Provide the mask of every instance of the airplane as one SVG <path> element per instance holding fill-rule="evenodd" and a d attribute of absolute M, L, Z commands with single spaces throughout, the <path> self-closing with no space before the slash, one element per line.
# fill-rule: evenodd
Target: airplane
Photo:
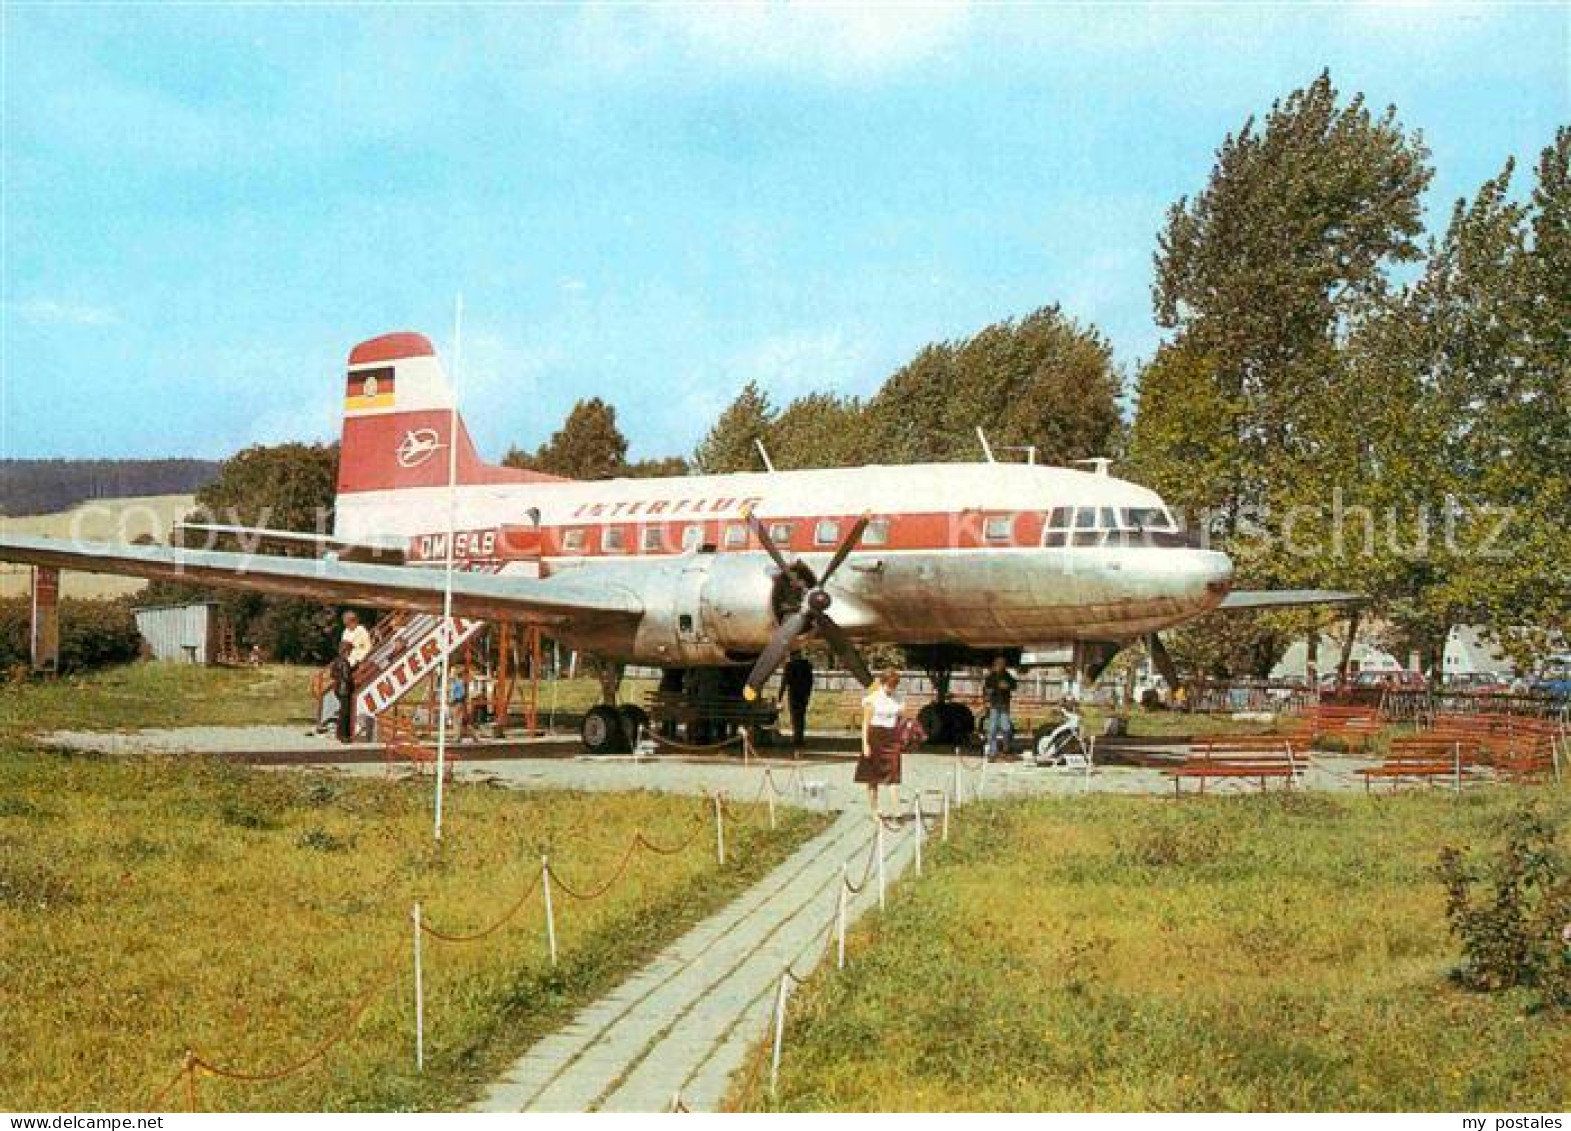
<path fill-rule="evenodd" d="M 1009 462 L 919 464 L 582 481 L 486 463 L 475 448 L 433 346 L 422 334 L 399 331 L 359 343 L 349 354 L 332 534 L 192 525 L 200 533 L 252 536 L 255 552 L 65 541 L 0 534 L 0 559 L 42 567 L 185 581 L 409 612 L 541 625 L 554 640 L 600 661 L 603 702 L 586 715 L 583 738 L 590 749 L 611 749 L 625 741 L 630 707 L 617 705 L 617 685 L 627 664 L 661 668 L 665 687 L 721 686 L 745 702 L 755 698 L 795 646 L 820 638 L 865 687 L 872 680 L 860 646 L 892 643 L 935 678 L 936 700 L 925 709 L 924 726 L 958 736 L 970 727 L 969 710 L 946 699 L 952 669 L 1049 643 L 1073 645 L 1078 667 L 1093 679 L 1120 648 L 1143 640 L 1172 684 L 1178 680 L 1156 634 L 1218 609 L 1357 602 L 1359 595 L 1334 591 L 1235 592 L 1232 560 L 1183 531 L 1156 492 L 1109 474 L 1105 461 L 1088 470 Z M 262 553 L 262 544 L 315 549 L 313 559 Z"/>

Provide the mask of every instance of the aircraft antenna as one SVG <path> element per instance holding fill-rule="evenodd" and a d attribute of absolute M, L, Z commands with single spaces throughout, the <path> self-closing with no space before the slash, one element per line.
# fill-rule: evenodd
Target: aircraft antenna
<path fill-rule="evenodd" d="M 775 473 L 776 469 L 764 444 L 762 438 L 754 437 L 754 443 L 761 457 L 767 472 L 771 474 Z"/>
<path fill-rule="evenodd" d="M 445 636 L 439 671 L 439 725 L 436 748 L 434 819 L 434 839 L 440 840 L 442 835 L 446 742 L 450 721 L 450 660 L 455 633 L 452 617 L 457 499 L 456 493 L 458 438 L 458 387 L 462 356 L 461 348 L 462 293 L 455 296 L 452 371 L 450 382 L 450 406 L 448 436 L 448 501 L 443 603 L 441 630 Z"/>
<path fill-rule="evenodd" d="M 991 464 L 996 462 L 993 450 L 982 426 L 978 425 L 975 429 L 976 434 L 982 448 L 986 461 Z"/>

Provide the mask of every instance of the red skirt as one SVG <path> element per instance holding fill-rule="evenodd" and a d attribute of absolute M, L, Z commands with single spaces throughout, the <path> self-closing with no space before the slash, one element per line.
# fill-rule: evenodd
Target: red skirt
<path fill-rule="evenodd" d="M 868 751 L 859 757 L 854 776 L 855 782 L 871 785 L 895 785 L 901 782 L 901 754 L 897 736 L 897 729 L 892 727 L 869 726 L 868 731 Z"/>

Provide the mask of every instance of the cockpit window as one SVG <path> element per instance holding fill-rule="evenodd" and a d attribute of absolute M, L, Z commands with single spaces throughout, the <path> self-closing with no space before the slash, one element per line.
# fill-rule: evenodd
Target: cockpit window
<path fill-rule="evenodd" d="M 1095 508 L 1080 508 L 1076 513 L 1074 526 L 1078 530 L 1090 530 L 1096 528 L 1096 519 L 1097 513 Z"/>
<path fill-rule="evenodd" d="M 1070 518 L 1073 508 L 1067 507 L 1056 507 L 1051 510 L 1047 524 L 1048 529 L 1061 530 L 1068 529 L 1070 525 Z"/>
<path fill-rule="evenodd" d="M 1115 530 L 1119 526 L 1114 508 L 1106 507 L 1102 507 L 1099 512 L 1100 518 L 1099 527 L 1104 530 Z"/>
<path fill-rule="evenodd" d="M 1172 529 L 1171 521 L 1164 509 L 1156 507 L 1130 508 L 1123 511 L 1124 526 L 1137 532 L 1156 531 L 1168 532 Z"/>

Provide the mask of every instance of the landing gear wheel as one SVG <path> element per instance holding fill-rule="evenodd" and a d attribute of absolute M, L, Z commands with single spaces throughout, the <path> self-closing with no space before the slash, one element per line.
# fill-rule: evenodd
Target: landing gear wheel
<path fill-rule="evenodd" d="M 626 745 L 630 748 L 637 745 L 640 734 L 649 729 L 650 721 L 648 713 L 641 707 L 635 704 L 623 704 L 616 708 L 620 718 Z"/>
<path fill-rule="evenodd" d="M 970 708 L 964 704 L 951 701 L 927 703 L 918 711 L 917 720 L 928 736 L 928 743 L 932 745 L 960 745 L 967 741 L 975 729 L 975 718 Z"/>
<path fill-rule="evenodd" d="M 958 745 L 967 741 L 976 730 L 975 715 L 966 704 L 946 700 L 940 707 L 950 737 L 947 741 L 952 745 Z"/>
<path fill-rule="evenodd" d="M 623 717 L 616 707 L 602 704 L 590 709 L 584 716 L 581 727 L 581 742 L 590 754 L 609 754 L 625 750 L 626 744 L 623 726 Z"/>

